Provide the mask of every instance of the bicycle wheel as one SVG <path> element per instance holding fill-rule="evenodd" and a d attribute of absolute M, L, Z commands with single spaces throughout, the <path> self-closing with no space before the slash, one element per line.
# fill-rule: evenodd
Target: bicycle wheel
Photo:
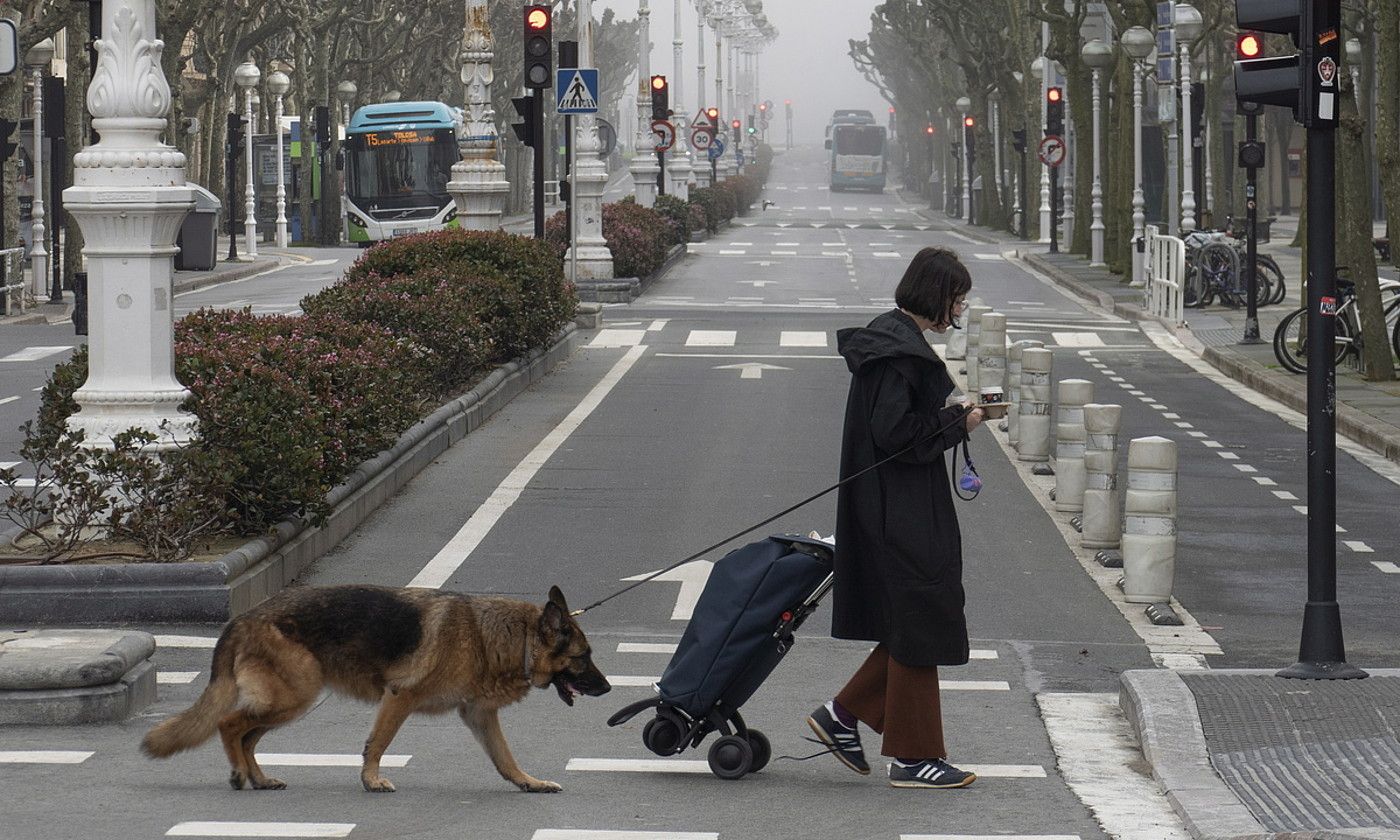
<path fill-rule="evenodd" d="M 1204 306 L 1205 281 L 1203 277 L 1199 263 L 1187 267 L 1184 280 L 1183 299 L 1183 306 L 1190 308 L 1199 308 Z"/>
<path fill-rule="evenodd" d="M 1207 305 L 1214 296 L 1220 297 L 1221 303 L 1233 309 L 1241 305 L 1238 290 L 1240 278 L 1238 255 L 1232 246 L 1226 243 L 1212 242 L 1201 249 L 1197 263 L 1203 267 L 1206 280 L 1206 289 L 1202 297 Z"/>
<path fill-rule="evenodd" d="M 1272 257 L 1262 254 L 1257 254 L 1255 263 L 1257 275 L 1259 279 L 1259 302 L 1264 305 L 1282 303 L 1288 291 L 1282 270 Z M 1268 297 L 1263 294 L 1267 284 L 1270 293 Z"/>
<path fill-rule="evenodd" d="M 1273 350 L 1281 365 L 1291 372 L 1300 374 L 1307 372 L 1306 309 L 1301 308 L 1292 312 L 1280 322 L 1273 335 Z M 1339 365 L 1355 345 L 1347 317 L 1335 317 L 1336 336 L 1333 363 Z"/>

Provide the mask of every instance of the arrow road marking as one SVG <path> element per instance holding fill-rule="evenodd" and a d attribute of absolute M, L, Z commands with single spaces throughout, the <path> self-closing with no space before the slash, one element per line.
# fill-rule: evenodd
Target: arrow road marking
<path fill-rule="evenodd" d="M 737 369 L 741 370 L 740 379 L 761 379 L 764 370 L 783 371 L 792 370 L 789 368 L 761 363 L 743 363 L 734 365 L 718 366 L 713 369 L 722 370 Z"/>
<path fill-rule="evenodd" d="M 696 560 L 651 579 L 660 582 L 679 582 L 681 586 L 671 617 L 674 620 L 688 620 L 692 617 L 694 609 L 709 577 L 713 566 L 713 561 Z M 624 578 L 623 582 L 629 582 L 643 580 L 656 572 L 651 572 Z"/>

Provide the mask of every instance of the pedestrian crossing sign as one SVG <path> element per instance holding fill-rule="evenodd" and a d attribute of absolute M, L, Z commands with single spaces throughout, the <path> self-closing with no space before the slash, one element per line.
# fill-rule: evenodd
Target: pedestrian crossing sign
<path fill-rule="evenodd" d="M 562 114 L 592 114 L 598 112 L 599 87 L 598 70 L 594 68 L 566 68 L 557 70 L 557 113 Z"/>

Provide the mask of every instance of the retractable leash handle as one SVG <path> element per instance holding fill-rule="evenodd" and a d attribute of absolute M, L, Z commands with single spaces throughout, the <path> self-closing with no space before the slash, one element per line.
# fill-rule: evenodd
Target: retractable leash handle
<path fill-rule="evenodd" d="M 977 405 L 955 406 L 962 409 L 955 418 L 927 436 L 918 440 L 901 450 L 870 466 L 840 480 L 831 486 L 775 514 L 752 526 L 725 538 L 673 564 L 635 581 L 628 586 L 600 600 L 571 612 L 570 616 L 577 617 L 666 573 L 701 557 L 786 515 L 803 507 L 848 483 L 910 452 L 961 423 L 965 423 L 967 416 Z M 967 454 L 967 438 L 965 433 L 962 443 L 968 467 L 973 466 Z M 975 468 L 971 475 L 976 476 Z"/>

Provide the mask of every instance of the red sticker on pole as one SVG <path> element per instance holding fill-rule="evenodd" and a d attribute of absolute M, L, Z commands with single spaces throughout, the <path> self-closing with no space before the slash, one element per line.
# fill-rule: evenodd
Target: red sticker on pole
<path fill-rule="evenodd" d="M 1337 311 L 1337 305 L 1336 298 L 1324 296 L 1320 298 L 1320 311 L 1323 316 L 1335 316 Z"/>

